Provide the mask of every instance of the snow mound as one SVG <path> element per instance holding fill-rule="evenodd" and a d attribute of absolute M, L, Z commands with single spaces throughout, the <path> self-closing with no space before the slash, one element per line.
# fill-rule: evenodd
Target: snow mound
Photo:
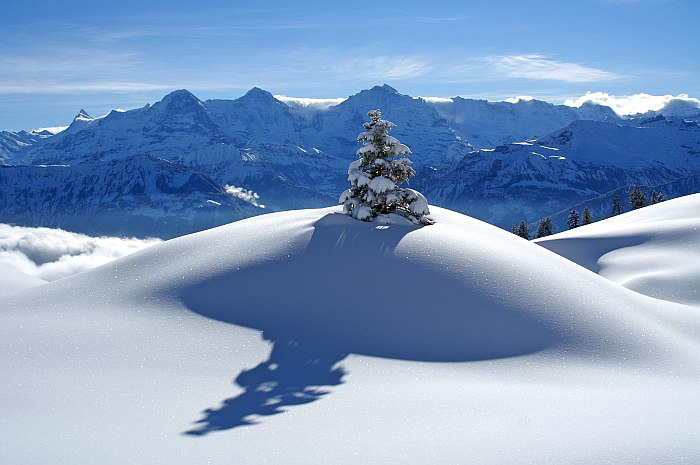
<path fill-rule="evenodd" d="M 13 267 L 3 263 L 0 263 L 0 295 L 8 294 L 12 292 L 16 292 L 31 288 L 46 283 L 46 281 L 36 277 L 31 276 L 20 271 Z"/>
<path fill-rule="evenodd" d="M 601 277 L 537 245 L 475 219 L 432 206 L 433 226 L 360 222 L 340 213 L 340 207 L 268 214 L 167 241 L 81 274 L 0 298 L 0 360 L 4 382 L 0 387 L 2 458 L 7 463 L 82 463 L 100 456 L 100 464 L 147 463 L 345 464 L 446 463 L 512 464 L 693 463 L 700 455 L 697 439 L 700 365 L 697 309 L 644 296 Z"/>
<path fill-rule="evenodd" d="M 665 343 L 654 336 L 670 330 L 649 320 L 655 309 L 641 297 L 585 271 L 499 229 L 463 215 L 439 208 L 435 226 L 423 228 L 403 224 L 383 225 L 358 221 L 340 212 L 340 207 L 265 215 L 178 239 L 134 257 L 135 262 L 121 261 L 118 269 L 104 273 L 128 274 L 139 268 L 163 294 L 174 295 L 190 310 L 213 319 L 262 331 L 268 339 L 296 339 L 331 345 L 344 352 L 408 360 L 437 361 L 464 361 L 494 359 L 546 351 L 611 360 L 636 353 L 645 358 L 652 347 L 663 353 Z M 564 292 L 573 280 L 578 283 L 576 292 Z"/>
<path fill-rule="evenodd" d="M 663 202 L 561 233 L 536 240 L 538 244 L 614 282 L 641 293 L 661 299 L 700 307 L 700 213 L 700 193 Z"/>

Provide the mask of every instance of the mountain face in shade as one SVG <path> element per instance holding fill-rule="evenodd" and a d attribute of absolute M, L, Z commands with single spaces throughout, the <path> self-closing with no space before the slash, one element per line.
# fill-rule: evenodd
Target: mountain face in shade
<path fill-rule="evenodd" d="M 95 235 L 155 236 L 167 238 L 180 235 L 263 213 L 268 211 L 227 193 L 224 188 L 208 176 L 194 171 L 187 167 L 152 156 L 138 155 L 130 158 L 106 161 L 97 158 L 80 162 L 76 165 L 0 166 L 0 206 L 3 222 L 32 226 L 50 226 Z"/>
<path fill-rule="evenodd" d="M 700 173 L 700 126 L 696 123 L 673 117 L 669 118 L 660 117 L 649 120 L 637 126 L 616 124 L 611 122 L 576 121 L 535 141 L 514 143 L 472 153 L 465 157 L 448 174 L 441 174 L 439 178 L 424 180 L 426 195 L 437 204 L 481 218 L 505 228 L 522 219 L 532 221 L 557 212 L 565 208 L 605 194 L 621 187 L 639 183 L 646 186 L 655 186 Z"/>

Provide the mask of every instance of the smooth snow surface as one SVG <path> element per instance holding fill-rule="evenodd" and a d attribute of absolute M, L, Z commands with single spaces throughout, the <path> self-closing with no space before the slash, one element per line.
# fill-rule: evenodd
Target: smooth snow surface
<path fill-rule="evenodd" d="M 581 265 L 623 286 L 653 297 L 700 307 L 700 194 L 693 194 L 653 205 L 598 222 L 537 240 L 538 244 Z"/>
<path fill-rule="evenodd" d="M 422 227 L 365 223 L 340 214 L 340 207 L 267 214 L 159 244 L 85 273 L 0 299 L 0 360 L 4 382 L 0 384 L 0 463 L 43 464 L 195 464 L 506 464 L 697 463 L 700 459 L 700 347 L 697 309 L 652 298 L 630 291 L 530 242 L 470 217 L 430 206 L 435 225 Z"/>
<path fill-rule="evenodd" d="M 46 283 L 44 280 L 24 273 L 9 265 L 0 262 L 0 295 L 8 294 L 12 292 L 22 291 L 38 285 Z"/>

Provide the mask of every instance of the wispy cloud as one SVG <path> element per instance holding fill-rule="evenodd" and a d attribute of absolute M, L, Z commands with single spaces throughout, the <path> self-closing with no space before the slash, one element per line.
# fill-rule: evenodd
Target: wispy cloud
<path fill-rule="evenodd" d="M 64 83 L 46 83 L 38 82 L 34 83 L 29 82 L 18 85 L 0 83 L 0 93 L 27 93 L 46 94 L 65 93 L 88 92 L 125 92 L 142 91 L 165 90 L 175 89 L 183 86 L 164 84 L 160 84 L 133 82 L 86 82 Z"/>
<path fill-rule="evenodd" d="M 292 97 L 281 95 L 274 95 L 275 98 L 287 104 L 295 104 L 304 107 L 319 109 L 326 109 L 341 103 L 347 98 L 318 98 L 296 97 Z"/>
<path fill-rule="evenodd" d="M 509 55 L 488 57 L 487 60 L 501 73 L 509 77 L 544 80 L 551 80 L 577 83 L 613 80 L 621 77 L 619 74 L 575 63 L 557 61 L 538 54 L 528 54 L 526 55 Z"/>
<path fill-rule="evenodd" d="M 632 95 L 618 96 L 613 95 L 603 92 L 588 92 L 583 96 L 565 100 L 564 104 L 570 106 L 579 107 L 587 102 L 591 102 L 611 107 L 617 113 L 621 115 L 629 115 L 661 110 L 665 106 L 674 101 L 681 101 L 700 109 L 700 99 L 689 97 L 688 94 L 679 94 L 675 96 L 669 94 L 665 95 L 652 95 L 644 93 L 640 93 Z"/>
<path fill-rule="evenodd" d="M 326 67 L 326 71 L 336 75 L 338 78 L 367 79 L 405 79 L 421 75 L 427 72 L 430 68 L 429 61 L 423 57 L 417 56 L 376 56 L 365 58 L 350 58 L 332 63 Z"/>

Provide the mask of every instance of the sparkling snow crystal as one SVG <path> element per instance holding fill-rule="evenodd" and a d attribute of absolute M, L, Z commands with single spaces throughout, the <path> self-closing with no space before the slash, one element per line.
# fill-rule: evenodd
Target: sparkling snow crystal
<path fill-rule="evenodd" d="M 427 200 L 423 195 L 412 189 L 398 187 L 398 184 L 407 182 L 415 173 L 410 161 L 406 156 L 411 154 L 410 149 L 394 137 L 390 136 L 389 131 L 396 125 L 381 118 L 381 111 L 373 110 L 367 113 L 371 121 L 364 124 L 365 131 L 358 135 L 358 140 L 364 144 L 357 152 L 359 159 L 350 164 L 348 170 L 348 179 L 352 186 L 340 196 L 340 201 L 344 206 L 344 211 L 355 218 L 365 221 L 371 221 L 390 214 L 399 214 L 416 224 L 432 224 Z"/>

